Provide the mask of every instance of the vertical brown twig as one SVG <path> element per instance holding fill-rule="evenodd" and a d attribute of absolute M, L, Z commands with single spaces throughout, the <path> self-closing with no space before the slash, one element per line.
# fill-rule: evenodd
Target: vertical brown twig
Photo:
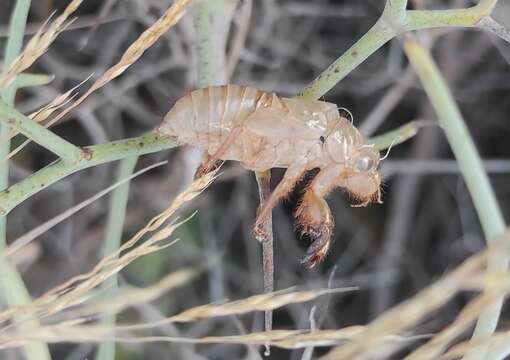
<path fill-rule="evenodd" d="M 264 232 L 266 235 L 264 239 L 258 239 L 262 245 L 263 276 L 264 292 L 267 293 L 274 291 L 274 267 L 273 244 L 272 215 L 269 215 L 263 224 Z M 270 195 L 270 183 L 271 175 L 270 170 L 260 172 L 255 172 L 255 174 L 259 190 L 260 206 L 263 207 Z M 269 310 L 265 312 L 265 319 L 264 323 L 265 327 L 265 331 L 272 331 L 272 311 Z M 268 345 L 266 345 L 265 355 L 268 356 L 270 351 Z"/>

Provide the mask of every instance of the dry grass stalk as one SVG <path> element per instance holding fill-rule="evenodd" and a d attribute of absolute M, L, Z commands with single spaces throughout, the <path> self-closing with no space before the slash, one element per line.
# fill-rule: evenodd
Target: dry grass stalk
<path fill-rule="evenodd" d="M 49 121 L 45 126 L 50 126 L 60 120 L 73 109 L 79 105 L 92 93 L 106 84 L 122 74 L 130 66 L 142 56 L 145 51 L 149 48 L 163 35 L 182 18 L 188 5 L 191 0 L 176 0 L 159 19 L 141 34 L 128 48 L 121 57 L 119 61 L 96 80 L 92 86 L 69 107 L 67 108 L 57 116 Z"/>
<path fill-rule="evenodd" d="M 448 351 L 437 359 L 446 360 L 460 359 L 467 353 L 481 346 L 487 346 L 491 349 L 487 359 L 507 359 L 509 354 L 508 345 L 510 342 L 510 332 L 496 332 L 492 335 L 487 337 L 482 337 L 462 342 L 451 347 Z"/>
<path fill-rule="evenodd" d="M 32 113 L 28 117 L 37 122 L 41 122 L 48 118 L 52 113 L 70 103 L 77 95 L 77 93 L 73 93 L 77 88 L 90 79 L 90 75 L 89 77 L 78 84 L 66 92 L 61 94 L 54 99 L 49 103 L 40 109 Z M 11 151 L 4 160 L 10 159 L 26 146 L 30 141 L 30 139 L 28 139 Z M 10 133 L 4 138 L 0 139 L 0 144 L 2 144 L 9 139 L 11 139 L 19 133 L 16 129 L 11 129 Z"/>
<path fill-rule="evenodd" d="M 47 128 L 59 121 L 64 117 L 72 110 L 78 106 L 92 93 L 122 74 L 125 70 L 141 57 L 145 51 L 149 48 L 163 35 L 183 17 L 184 13 L 191 0 L 176 0 L 160 18 L 140 35 L 128 48 L 123 54 L 118 62 L 110 68 L 94 82 L 90 88 L 71 105 L 45 124 Z M 54 111 L 38 113 L 36 121 L 40 122 L 46 120 Z M 11 152 L 7 158 L 10 158 L 24 148 L 31 140 L 27 140 Z"/>
<path fill-rule="evenodd" d="M 345 289 L 305 291 L 297 292 L 284 291 L 275 293 L 257 295 L 240 300 L 221 304 L 209 304 L 195 307 L 184 311 L 176 315 L 156 321 L 130 325 L 116 326 L 115 331 L 127 331 L 149 329 L 171 323 L 199 321 L 221 316 L 240 315 L 251 312 L 271 310 L 295 303 L 301 303 L 313 300 L 323 295 L 345 291 L 352 291 L 356 288 L 345 288 Z M 184 269 L 177 273 L 172 274 L 154 286 L 143 290 L 133 290 L 112 299 L 107 300 L 84 306 L 79 309 L 66 312 L 66 319 L 78 319 L 83 317 L 101 314 L 105 311 L 110 312 L 119 312 L 129 306 L 152 300 L 162 293 L 162 288 L 169 284 L 182 283 L 183 279 L 189 279 L 197 274 L 198 270 L 193 271 Z"/>
<path fill-rule="evenodd" d="M 428 315 L 442 306 L 460 291 L 466 288 L 466 283 L 470 289 L 477 285 L 485 290 L 490 298 L 483 296 L 479 297 L 484 300 L 467 309 L 470 314 L 469 319 L 476 319 L 479 313 L 485 309 L 493 302 L 497 295 L 508 294 L 510 287 L 500 285 L 495 279 L 500 278 L 500 274 L 485 276 L 485 266 L 489 257 L 497 253 L 508 252 L 508 247 L 503 240 L 466 260 L 452 272 L 420 292 L 408 300 L 387 311 L 367 326 L 359 335 L 355 337 L 347 344 L 333 350 L 322 359 L 326 360 L 333 359 L 337 360 L 354 358 L 361 355 L 375 352 L 382 343 L 385 335 L 402 333 L 408 328 L 416 324 Z M 454 329 L 446 330 L 447 336 L 441 332 L 439 340 L 435 340 L 440 347 L 444 345 L 443 340 L 449 341 L 458 331 L 458 323 L 453 323 Z M 466 313 L 462 312 L 458 321 L 462 324 L 461 328 L 466 326 Z M 506 286 L 510 279 L 506 278 Z M 509 234 L 505 237 L 509 239 Z M 435 345 L 430 347 L 435 349 Z"/>
<path fill-rule="evenodd" d="M 408 360 L 437 359 L 450 343 L 454 341 L 459 336 L 470 328 L 475 322 L 479 316 L 499 298 L 506 295 L 510 292 L 510 276 L 506 275 L 506 280 L 501 284 L 496 286 L 492 286 L 490 292 L 485 292 L 473 300 L 467 305 L 462 310 L 455 321 L 436 335 L 428 342 L 414 351 L 405 358 Z"/>
<path fill-rule="evenodd" d="M 62 14 L 55 19 L 52 23 L 48 24 L 49 20 L 45 22 L 30 40 L 23 51 L 13 62 L 6 71 L 0 74 L 0 92 L 13 83 L 17 75 L 28 68 L 46 51 L 56 38 L 73 20 L 66 22 L 70 15 L 73 14 L 80 5 L 83 0 L 73 0 L 66 8 Z"/>
<path fill-rule="evenodd" d="M 79 275 L 54 288 L 39 298 L 33 301 L 30 305 L 8 309 L 0 313 L 0 324 L 13 319 L 18 314 L 30 315 L 41 319 L 46 316 L 57 313 L 67 308 L 84 303 L 89 297 L 91 291 L 113 274 L 117 273 L 134 260 L 142 256 L 159 250 L 172 244 L 165 244 L 161 242 L 168 238 L 179 224 L 173 224 L 165 226 L 143 243 L 135 246 L 145 234 L 155 231 L 162 227 L 165 221 L 174 214 L 177 209 L 200 194 L 215 178 L 216 172 L 212 172 L 192 183 L 184 192 L 177 196 L 167 210 L 152 219 L 149 223 L 127 242 L 122 245 L 118 251 L 104 258 L 88 273 Z"/>
<path fill-rule="evenodd" d="M 18 334 L 0 334 L 0 349 L 19 347 L 31 341 L 44 341 L 48 343 L 74 342 L 78 343 L 111 341 L 131 343 L 166 342 L 201 344 L 219 343 L 226 344 L 262 345 L 267 344 L 281 348 L 292 349 L 304 348 L 310 346 L 330 346 L 339 344 L 356 336 L 363 330 L 363 326 L 352 326 L 337 330 L 318 330 L 314 331 L 288 330 L 274 330 L 240 335 L 224 336 L 209 336 L 201 338 L 195 338 L 160 336 L 148 336 L 138 337 L 126 335 L 116 335 L 117 329 L 99 325 L 81 325 L 77 323 L 67 323 L 51 326 L 45 326 L 35 331 L 30 331 Z M 409 337 L 389 335 L 384 338 L 388 342 L 403 342 L 416 340 L 416 337 Z"/>
<path fill-rule="evenodd" d="M 42 327 L 36 331 L 30 331 L 15 336 L 5 335 L 0 335 L 0 349 L 18 347 L 33 341 L 42 339 L 48 343 L 73 342 L 79 343 L 88 342 L 94 342 L 113 341 L 127 343 L 169 342 L 202 344 L 219 343 L 254 345 L 260 345 L 268 343 L 271 345 L 290 349 L 301 348 L 312 345 L 317 346 L 330 346 L 349 339 L 359 331 L 359 327 L 350 327 L 338 330 L 325 330 L 312 332 L 285 330 L 276 330 L 242 335 L 226 336 L 214 336 L 199 338 L 194 338 L 159 336 L 151 336 L 141 337 L 114 335 L 114 329 L 103 326 L 68 324 Z"/>
<path fill-rule="evenodd" d="M 148 171 L 168 163 L 165 161 L 162 162 L 156 163 L 146 167 L 115 183 L 92 196 L 73 206 L 56 216 L 39 225 L 11 242 L 8 247 L 3 250 L 3 255 L 11 260 L 16 257 L 18 252 L 28 245 L 37 238 L 53 227 L 72 216 L 77 212 L 101 198 L 125 183 L 143 174 Z"/>
<path fill-rule="evenodd" d="M 184 268 L 169 274 L 159 281 L 154 285 L 144 288 L 139 288 L 126 290 L 108 299 L 95 302 L 90 304 L 86 304 L 79 309 L 67 311 L 63 316 L 74 319 L 89 316 L 112 313 L 119 313 L 129 307 L 136 305 L 150 302 L 171 290 L 189 282 L 200 273 L 202 269 L 198 269 Z"/>
<path fill-rule="evenodd" d="M 165 341 L 178 342 L 217 343 L 263 344 L 268 342 L 272 345 L 287 348 L 298 348 L 312 345 L 317 346 L 330 346 L 352 337 L 362 329 L 358 326 L 335 330 L 306 332 L 302 331 L 274 331 L 236 336 L 214 337 L 209 337 L 198 339 L 162 337 L 137 337 L 126 335 L 129 331 L 155 328 L 164 324 L 172 322 L 191 322 L 219 316 L 238 315 L 255 311 L 272 310 L 289 304 L 309 301 L 328 293 L 336 292 L 340 290 L 325 290 L 294 292 L 286 292 L 258 295 L 241 300 L 218 305 L 212 304 L 193 308 L 161 321 L 131 325 L 111 327 L 100 325 L 83 325 L 90 316 L 102 315 L 108 312 L 119 312 L 130 306 L 145 302 L 151 301 L 171 289 L 181 285 L 192 279 L 198 272 L 197 270 L 183 269 L 167 276 L 155 285 L 144 289 L 129 290 L 110 299 L 99 301 L 76 310 L 72 310 L 62 314 L 67 320 L 61 321 L 54 325 L 45 325 L 35 329 L 19 332 L 14 328 L 4 329 L 0 334 L 0 348 L 8 348 L 21 346 L 31 341 L 43 340 L 47 342 L 100 342 L 104 341 L 137 342 Z M 402 340 L 402 337 L 387 336 L 387 340 Z M 341 289 L 347 291 L 354 289 Z"/>
<path fill-rule="evenodd" d="M 73 99 L 78 95 L 73 92 L 77 89 L 91 78 L 93 74 L 91 75 L 67 91 L 61 94 L 54 99 L 49 103 L 40 109 L 33 113 L 28 116 L 35 122 L 41 122 L 48 118 L 53 112 L 66 105 Z"/>

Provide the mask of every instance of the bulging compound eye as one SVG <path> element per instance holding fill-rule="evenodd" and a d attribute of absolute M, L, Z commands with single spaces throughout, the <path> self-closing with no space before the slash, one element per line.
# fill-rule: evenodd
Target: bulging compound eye
<path fill-rule="evenodd" d="M 356 163 L 356 170 L 360 172 L 367 172 L 371 170 L 374 166 L 375 165 L 375 161 L 369 157 L 368 156 L 364 156 L 364 157 L 359 158 Z"/>
<path fill-rule="evenodd" d="M 362 173 L 369 172 L 373 170 L 377 167 L 378 161 L 378 157 L 374 152 L 370 151 L 365 151 L 359 155 L 356 160 L 354 166 L 355 170 Z"/>

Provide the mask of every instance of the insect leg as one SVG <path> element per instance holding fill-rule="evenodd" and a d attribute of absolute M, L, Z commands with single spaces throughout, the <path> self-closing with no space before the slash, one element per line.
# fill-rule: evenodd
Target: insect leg
<path fill-rule="evenodd" d="M 283 178 L 264 204 L 260 206 L 257 214 L 257 218 L 254 227 L 254 237 L 260 241 L 265 239 L 267 235 L 264 229 L 264 223 L 265 221 L 271 213 L 272 209 L 276 206 L 280 199 L 284 197 L 293 189 L 295 185 L 301 178 L 306 170 L 307 160 L 306 158 L 298 162 L 290 165 L 285 173 Z"/>
<path fill-rule="evenodd" d="M 228 151 L 229 147 L 233 145 L 235 141 L 240 135 L 243 130 L 242 126 L 239 126 L 232 129 L 227 137 L 216 151 L 216 152 L 207 158 L 204 162 L 197 170 L 194 178 L 198 178 L 206 174 L 212 170 L 220 164 L 221 164 L 220 158 Z"/>
<path fill-rule="evenodd" d="M 210 162 L 211 157 L 207 152 L 205 150 L 202 156 L 202 161 L 200 165 L 195 172 L 194 177 L 195 180 L 201 177 L 211 171 L 216 169 L 222 165 L 223 161 L 219 160 L 213 163 Z"/>
<path fill-rule="evenodd" d="M 307 254 L 301 262 L 312 268 L 321 262 L 328 252 L 331 242 L 331 238 L 334 222 L 330 209 L 324 198 L 336 185 L 338 177 L 343 169 L 341 165 L 334 165 L 324 169 L 318 174 L 304 194 L 302 201 L 295 214 L 297 219 L 298 225 L 302 231 L 310 236 L 312 243 L 308 249 Z"/>

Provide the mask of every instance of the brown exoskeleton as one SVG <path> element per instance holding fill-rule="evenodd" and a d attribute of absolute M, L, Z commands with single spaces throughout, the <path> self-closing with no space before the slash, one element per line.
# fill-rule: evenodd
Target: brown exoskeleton
<path fill-rule="evenodd" d="M 292 98 L 283 98 L 246 86 L 226 85 L 196 90 L 178 100 L 157 130 L 161 135 L 177 137 L 180 142 L 191 144 L 207 152 L 210 158 L 200 171 L 208 171 L 219 160 L 238 160 L 245 168 L 255 171 L 265 171 L 274 167 L 287 168 L 284 176 L 264 206 L 259 209 L 254 229 L 258 239 L 264 236 L 262 225 L 278 202 L 290 192 L 306 171 L 316 168 L 321 169 L 305 192 L 296 213 L 297 221 L 303 232 L 309 235 L 313 242 L 309 248 L 303 262 L 312 267 L 318 264 L 326 255 L 330 246 L 333 224 L 333 218 L 325 197 L 336 187 L 344 188 L 364 206 L 373 201 L 381 202 L 380 193 L 381 180 L 377 169 L 380 158 L 378 151 L 365 143 L 362 136 L 349 120 L 341 116 L 335 104 L 322 101 L 315 101 Z"/>

